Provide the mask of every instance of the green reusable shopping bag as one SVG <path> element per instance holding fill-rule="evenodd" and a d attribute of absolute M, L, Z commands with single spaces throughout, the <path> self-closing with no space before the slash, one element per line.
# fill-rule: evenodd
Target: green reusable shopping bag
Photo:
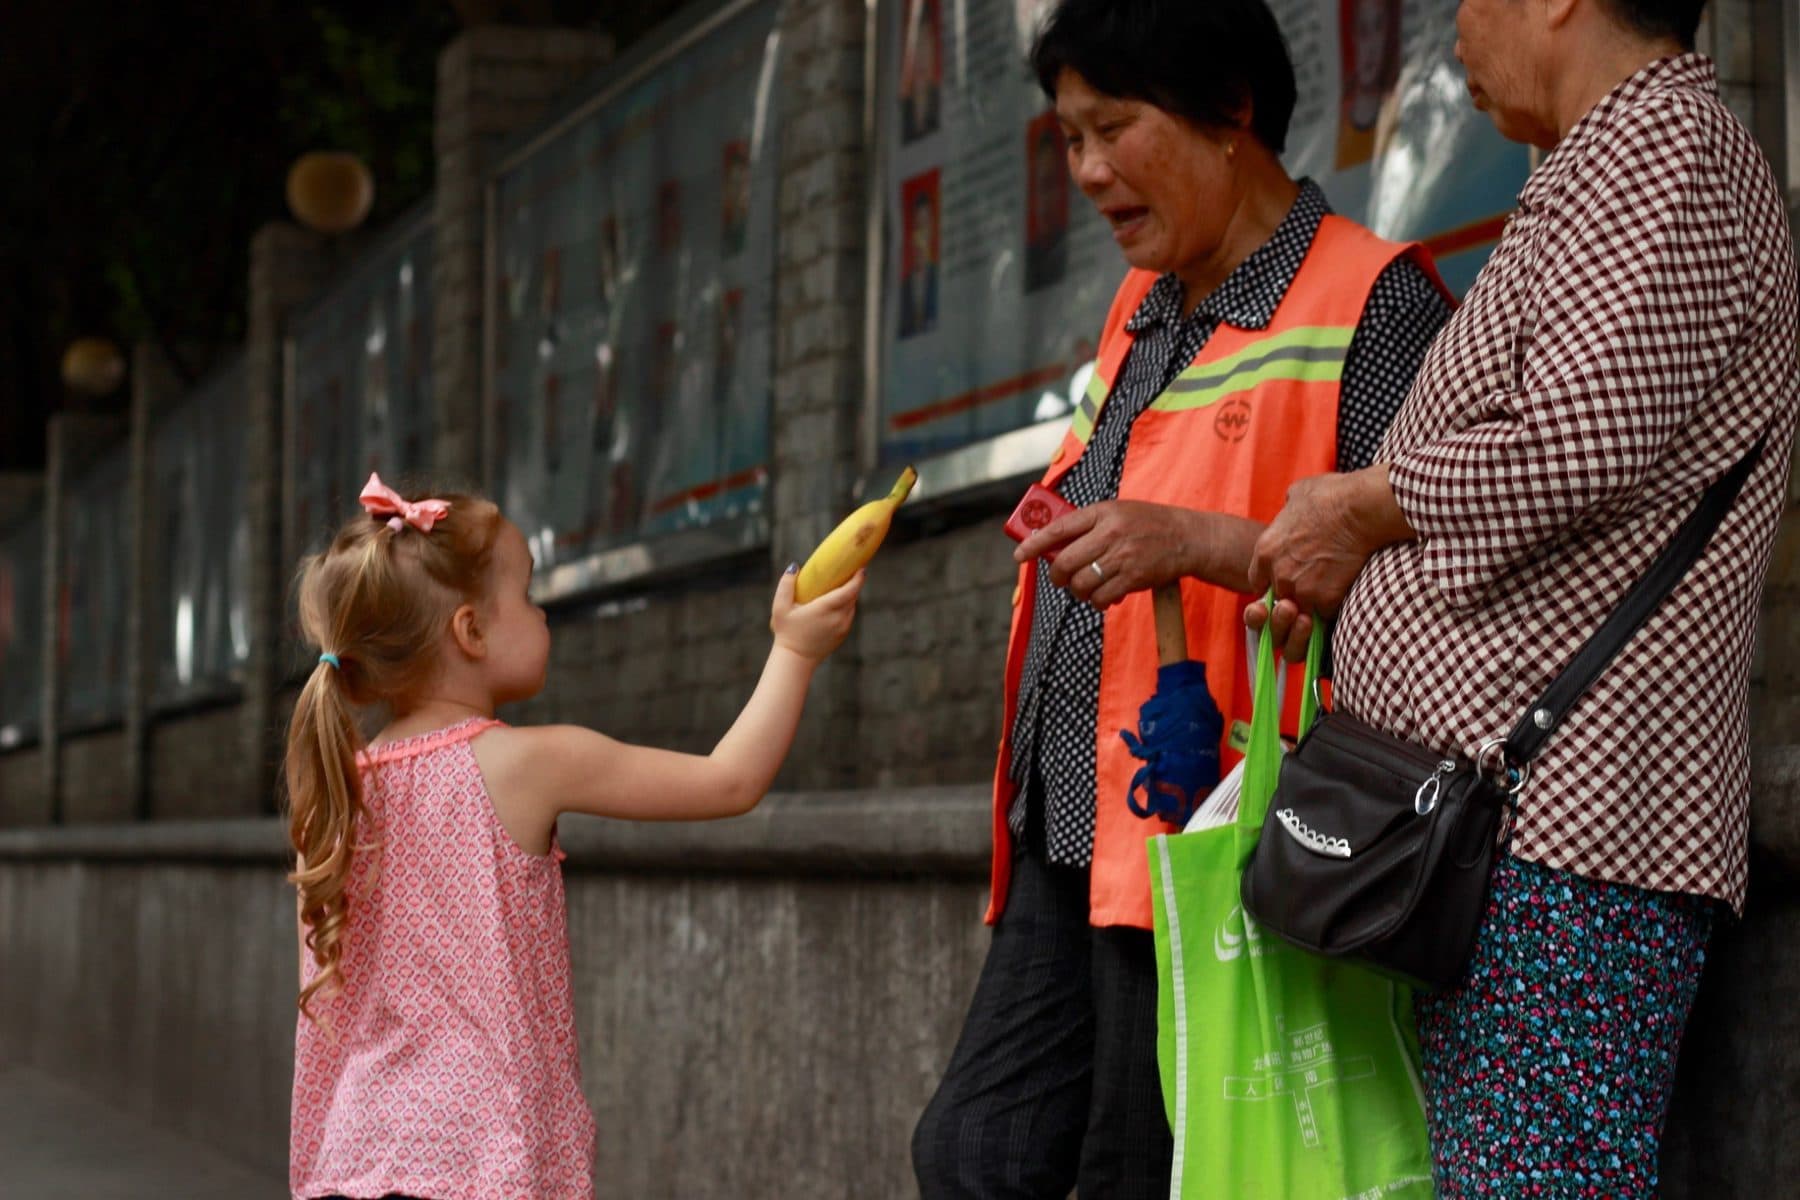
<path fill-rule="evenodd" d="M 1257 651 L 1253 718 L 1237 819 L 1213 828 L 1155 837 L 1149 843 L 1159 984 L 1159 1066 L 1174 1142 L 1171 1198 L 1262 1200 L 1372 1200 L 1389 1197 L 1430 1198 L 1433 1193 L 1410 988 L 1352 964 L 1316 956 L 1258 932 L 1239 904 L 1239 879 L 1259 836 L 1281 760 L 1274 653 L 1266 636 Z M 1309 658 L 1301 729 L 1310 728 L 1322 637 L 1316 628 Z"/>

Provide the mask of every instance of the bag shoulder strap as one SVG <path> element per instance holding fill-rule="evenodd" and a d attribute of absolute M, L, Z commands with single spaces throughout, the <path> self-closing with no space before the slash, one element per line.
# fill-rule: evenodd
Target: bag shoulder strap
<path fill-rule="evenodd" d="M 1561 721 L 1699 558 L 1733 503 L 1768 440 L 1766 432 L 1732 468 L 1704 492 L 1696 507 L 1642 577 L 1631 588 L 1614 611 L 1525 714 L 1505 739 L 1506 762 L 1517 768 L 1527 765 L 1539 754 Z"/>

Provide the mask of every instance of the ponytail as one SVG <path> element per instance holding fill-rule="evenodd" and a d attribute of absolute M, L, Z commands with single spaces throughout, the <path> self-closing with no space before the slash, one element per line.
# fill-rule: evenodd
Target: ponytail
<path fill-rule="evenodd" d="M 296 584 L 301 632 L 307 643 L 323 651 L 300 695 L 289 726 L 285 768 L 290 838 L 298 860 L 289 880 L 298 887 L 305 944 L 319 970 L 298 995 L 300 1012 L 316 1020 L 311 1005 L 343 987 L 341 964 L 352 899 L 349 887 L 354 854 L 372 845 L 358 756 L 362 743 L 355 711 L 366 704 L 386 704 L 400 711 L 425 692 L 438 669 L 445 625 L 458 605 L 481 597 L 502 518 L 494 504 L 473 495 L 448 494 L 424 525 L 388 513 L 399 500 L 347 522 L 324 552 L 303 560 Z"/>
<path fill-rule="evenodd" d="M 317 1019 L 310 1006 L 313 1000 L 328 997 L 341 988 L 342 935 L 347 916 L 346 887 L 364 808 L 357 756 L 362 740 L 338 673 L 343 669 L 322 657 L 302 691 L 290 722 L 285 769 L 289 808 L 289 833 L 299 861 L 289 879 L 299 887 L 301 918 L 306 928 L 305 942 L 319 971 L 299 992 L 298 1007 L 308 1018 Z"/>

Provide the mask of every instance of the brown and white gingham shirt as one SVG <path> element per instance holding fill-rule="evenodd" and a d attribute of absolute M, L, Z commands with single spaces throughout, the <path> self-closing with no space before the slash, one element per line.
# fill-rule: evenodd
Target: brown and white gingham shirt
<path fill-rule="evenodd" d="M 1524 788 L 1512 852 L 1523 858 L 1599 880 L 1717 897 L 1740 909 L 1746 888 L 1749 668 L 1761 589 L 1785 496 L 1788 459 L 1800 403 L 1794 247 L 1777 185 L 1755 142 L 1719 99 L 1712 63 L 1692 53 L 1647 65 L 1585 115 L 1527 181 L 1499 247 L 1430 352 L 1377 457 L 1390 463 L 1393 494 L 1419 537 L 1376 554 L 1352 589 L 1335 632 L 1337 703 L 1379 727 L 1430 746 L 1473 754 L 1486 738 L 1505 734 L 1602 622 L 1694 508 L 1699 496 L 1766 432 L 1769 444 L 1704 555 L 1553 734 Z"/>

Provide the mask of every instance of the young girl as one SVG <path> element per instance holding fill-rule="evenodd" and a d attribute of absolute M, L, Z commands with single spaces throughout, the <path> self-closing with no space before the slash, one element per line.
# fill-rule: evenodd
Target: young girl
<path fill-rule="evenodd" d="M 366 511 L 303 567 L 299 588 L 303 633 L 321 652 L 291 719 L 286 765 L 301 933 L 301 976 L 292 1117 L 290 1183 L 294 1198 L 411 1196 L 439 1200 L 591 1196 L 594 1127 L 580 1084 L 556 818 L 568 811 L 635 819 L 700 819 L 743 814 L 762 798 L 790 747 L 812 672 L 846 637 L 862 577 L 809 604 L 794 605 L 792 566 L 775 589 L 772 651 L 751 700 L 709 756 L 628 746 L 579 726 L 511 728 L 493 719 L 497 706 L 534 696 L 544 684 L 550 642 L 544 613 L 528 597 L 532 561 L 524 538 L 491 502 L 465 494 L 408 503 L 372 476 L 360 499 Z M 365 750 L 359 750 L 357 707 L 385 703 L 393 718 Z"/>

